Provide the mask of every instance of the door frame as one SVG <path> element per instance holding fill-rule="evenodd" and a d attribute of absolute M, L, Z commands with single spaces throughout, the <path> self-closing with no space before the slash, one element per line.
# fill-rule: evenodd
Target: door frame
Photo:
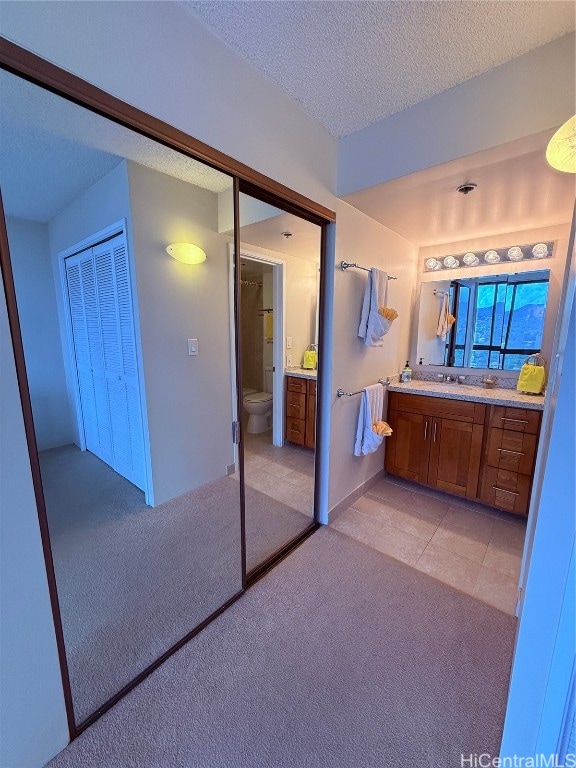
<path fill-rule="evenodd" d="M 284 383 L 285 337 L 284 333 L 285 323 L 286 290 L 285 283 L 285 261 L 267 254 L 254 252 L 241 246 L 240 251 L 240 258 L 270 265 L 272 269 L 273 281 L 273 307 L 274 311 L 273 352 L 273 419 L 272 442 L 274 446 L 282 447 L 284 443 L 284 406 L 283 387 Z M 229 242 L 229 285 L 231 369 L 233 381 L 235 385 L 236 357 L 234 340 L 236 331 L 235 326 L 233 309 L 235 276 L 234 271 L 234 244 Z M 239 420 L 236 398 L 232 395 L 233 420 Z M 235 450 L 235 464 L 237 458 Z M 242 396 L 238 399 L 242 402 Z"/>
<path fill-rule="evenodd" d="M 128 230 L 126 217 L 88 236 L 77 243 L 62 250 L 57 253 L 59 283 L 62 302 L 61 333 L 62 348 L 66 355 L 65 372 L 68 394 L 72 401 L 80 450 L 86 451 L 86 443 L 84 429 L 84 418 L 82 410 L 76 362 L 67 286 L 66 267 L 66 259 L 118 234 L 123 236 L 127 254 L 131 293 L 138 387 L 139 393 L 139 406 L 142 429 L 144 464 L 144 492 L 146 504 L 153 507 L 154 503 L 149 429 L 146 404 L 143 371 L 142 349 L 132 249 L 128 241 Z"/>

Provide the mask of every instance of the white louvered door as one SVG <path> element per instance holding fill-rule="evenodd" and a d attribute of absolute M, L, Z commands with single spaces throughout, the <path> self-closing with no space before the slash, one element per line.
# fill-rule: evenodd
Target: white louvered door
<path fill-rule="evenodd" d="M 86 447 L 141 489 L 145 491 L 144 451 L 131 290 L 128 258 L 125 237 L 122 234 L 66 259 L 67 286 Z"/>

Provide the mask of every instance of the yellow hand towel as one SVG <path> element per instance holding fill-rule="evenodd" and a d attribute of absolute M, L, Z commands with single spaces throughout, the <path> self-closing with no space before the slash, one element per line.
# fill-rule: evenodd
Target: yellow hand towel
<path fill-rule="evenodd" d="M 267 341 L 273 341 L 274 331 L 273 316 L 273 312 L 268 312 L 265 317 L 265 337 Z"/>
<path fill-rule="evenodd" d="M 522 367 L 517 384 L 517 391 L 526 392 L 534 394 L 540 394 L 545 384 L 545 370 L 544 366 L 526 362 Z"/>
<path fill-rule="evenodd" d="M 378 420 L 373 424 L 372 431 L 381 436 L 385 436 L 386 437 L 391 435 L 393 430 L 391 428 L 388 423 L 380 420 Z"/>
<path fill-rule="evenodd" d="M 381 316 L 390 321 L 394 320 L 398 317 L 398 313 L 395 309 L 387 307 L 379 307 L 378 312 Z"/>

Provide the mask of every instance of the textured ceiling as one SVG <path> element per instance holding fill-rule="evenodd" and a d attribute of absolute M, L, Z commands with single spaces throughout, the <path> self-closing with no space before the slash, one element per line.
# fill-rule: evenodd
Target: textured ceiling
<path fill-rule="evenodd" d="M 278 85 L 335 136 L 344 136 L 452 87 L 574 30 L 575 26 L 574 3 L 561 0 L 526 1 L 522 0 L 381 0 L 377 2 L 314 0 L 233 0 L 182 0 L 182 4 L 220 38 Z"/>
<path fill-rule="evenodd" d="M 216 193 L 232 187 L 231 177 L 86 110 L 3 71 L 0 75 L 0 180 L 6 214 L 46 223 L 68 205 L 82 192 L 102 177 L 124 158 Z"/>
<path fill-rule="evenodd" d="M 552 169 L 545 160 L 545 148 L 553 131 L 548 131 L 428 169 L 346 196 L 345 200 L 417 245 L 425 246 L 567 223 L 571 221 L 576 191 L 575 176 Z M 465 196 L 455 190 L 465 182 L 476 182 L 477 189 Z"/>

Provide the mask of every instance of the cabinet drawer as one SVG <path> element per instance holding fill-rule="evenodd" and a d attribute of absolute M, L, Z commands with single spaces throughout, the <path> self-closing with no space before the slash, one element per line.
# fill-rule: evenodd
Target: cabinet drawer
<path fill-rule="evenodd" d="M 496 406 L 490 406 L 489 426 L 513 431 L 534 434 L 538 433 L 541 415 L 539 411 L 514 407 Z"/>
<path fill-rule="evenodd" d="M 310 395 L 315 396 L 316 394 L 316 383 L 317 383 L 315 379 L 312 379 L 308 380 L 308 393 L 309 397 Z"/>
<path fill-rule="evenodd" d="M 532 475 L 537 443 L 537 435 L 506 429 L 490 428 L 486 449 L 486 463 L 493 467 L 512 471 L 527 475 Z"/>
<path fill-rule="evenodd" d="M 434 416 L 480 424 L 484 424 L 486 408 L 484 404 L 466 401 L 396 392 L 391 392 L 389 398 L 389 410 L 395 410 L 420 414 L 427 416 Z"/>
<path fill-rule="evenodd" d="M 286 396 L 286 416 L 301 419 L 305 418 L 306 404 L 306 395 L 302 393 L 288 390 Z"/>
<path fill-rule="evenodd" d="M 299 445 L 304 445 L 305 435 L 305 419 L 291 417 L 287 415 L 286 422 L 286 438 L 290 441 Z"/>
<path fill-rule="evenodd" d="M 307 389 L 307 380 L 303 378 L 287 376 L 287 382 L 286 386 L 288 391 L 300 392 L 301 393 L 306 393 Z"/>
<path fill-rule="evenodd" d="M 485 466 L 481 494 L 481 500 L 490 505 L 516 514 L 526 515 L 528 511 L 531 479 L 529 476 L 510 471 L 489 466 Z"/>

